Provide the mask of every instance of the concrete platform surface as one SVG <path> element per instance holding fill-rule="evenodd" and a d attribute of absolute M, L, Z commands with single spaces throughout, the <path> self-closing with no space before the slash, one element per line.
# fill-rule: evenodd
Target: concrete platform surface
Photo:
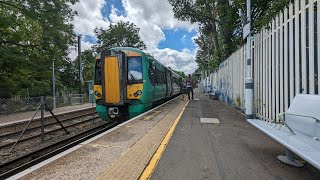
<path fill-rule="evenodd" d="M 108 133 L 95 140 L 83 143 L 74 148 L 75 150 L 57 159 L 51 161 L 47 164 L 21 177 L 26 171 L 17 175 L 13 179 L 17 178 L 26 180 L 41 179 L 53 180 L 70 179 L 74 180 L 93 179 L 137 179 L 140 175 L 161 142 L 162 139 L 179 113 L 187 102 L 188 101 L 183 101 L 179 98 L 177 98 L 164 105 L 136 119 L 125 124 L 120 125 L 112 130 Z"/>
<path fill-rule="evenodd" d="M 285 153 L 284 148 L 276 142 L 245 121 L 244 116 L 216 100 L 211 100 L 203 94 L 196 93 L 196 98 L 200 97 L 200 101 L 190 101 L 183 114 L 159 162 L 152 175 L 151 179 L 158 180 L 193 180 L 204 179 L 221 180 L 246 179 L 271 179 L 282 180 L 320 179 L 320 172 L 316 169 L 309 165 L 302 168 L 296 168 L 283 164 L 277 159 L 277 155 Z M 221 124 L 200 123 L 200 118 L 218 118 Z"/>

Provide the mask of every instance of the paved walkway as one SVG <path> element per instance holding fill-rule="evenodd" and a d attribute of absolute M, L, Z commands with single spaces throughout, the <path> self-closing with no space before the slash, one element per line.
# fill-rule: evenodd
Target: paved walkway
<path fill-rule="evenodd" d="M 277 155 L 284 153 L 284 148 L 276 142 L 246 122 L 245 117 L 218 101 L 209 100 L 207 96 L 197 94 L 195 98 L 199 97 L 201 101 L 190 101 L 179 123 L 176 128 L 172 137 L 153 174 L 151 179 L 162 180 L 168 180 L 219 179 L 290 179 L 320 179 L 320 172 L 316 169 L 309 165 L 303 168 L 294 168 L 286 165 L 277 160 Z M 219 124 L 204 124 L 199 121 L 199 117 L 208 118 L 217 118 L 222 122 Z"/>
<path fill-rule="evenodd" d="M 0 118 L 0 124 L 6 124 L 8 123 L 21 121 L 30 120 L 35 113 L 35 111 L 27 111 L 29 112 L 13 113 L 15 114 L 5 115 L 1 115 Z M 85 104 L 69 106 L 67 106 L 56 108 L 52 111 L 55 113 L 59 113 L 76 110 L 81 109 L 88 108 L 92 107 L 92 103 L 85 103 Z M 40 111 L 39 111 L 36 116 L 35 118 L 40 117 Z M 45 115 L 49 115 L 50 114 L 49 112 L 45 112 Z"/>

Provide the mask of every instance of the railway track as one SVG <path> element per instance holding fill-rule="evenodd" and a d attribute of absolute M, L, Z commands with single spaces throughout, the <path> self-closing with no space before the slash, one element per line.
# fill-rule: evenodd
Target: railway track
<path fill-rule="evenodd" d="M 93 113 L 77 116 L 61 121 L 61 122 L 67 130 L 68 129 L 72 127 L 76 126 L 93 121 L 98 118 L 97 112 L 93 112 Z M 10 133 L 5 133 L 1 135 L 0 136 L 0 149 L 1 149 L 12 146 L 15 144 L 16 140 L 21 133 L 22 132 L 8 132 Z M 25 134 L 23 135 L 24 139 L 23 137 L 19 142 L 19 143 L 34 139 L 35 138 L 41 137 L 41 126 L 37 126 L 39 127 L 34 127 L 26 130 Z M 59 131 L 64 129 L 60 125 L 59 127 L 57 122 L 55 123 L 45 124 L 45 130 L 44 135 L 45 135 Z"/>
<path fill-rule="evenodd" d="M 72 147 L 93 137 L 114 127 L 120 123 L 118 122 L 107 122 L 109 123 L 104 123 L 96 127 L 90 129 L 86 131 L 67 138 L 63 140 L 37 150 L 20 157 L 11 160 L 0 165 L 0 179 L 5 179 L 26 169 L 47 159 L 56 155 Z"/>
<path fill-rule="evenodd" d="M 29 123 L 29 119 L 25 119 L 25 120 L 18 121 L 4 124 L 0 124 L 0 134 L 3 135 L 10 134 L 17 132 L 17 133 L 22 131 L 27 125 Z M 95 108 L 93 107 L 94 108 L 89 108 L 71 111 L 68 112 L 55 114 L 55 115 L 60 121 L 69 120 L 73 119 L 78 118 L 84 115 L 89 115 L 95 112 Z M 41 126 L 41 119 L 40 117 L 36 117 L 30 122 L 28 130 L 29 129 L 31 129 L 36 128 Z M 56 120 L 50 115 L 45 115 L 44 120 L 45 125 L 48 125 L 56 123 Z"/>

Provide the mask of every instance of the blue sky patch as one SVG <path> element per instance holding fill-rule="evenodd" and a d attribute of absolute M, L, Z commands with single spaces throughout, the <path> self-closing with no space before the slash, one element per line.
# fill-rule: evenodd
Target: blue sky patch
<path fill-rule="evenodd" d="M 85 35 L 84 37 L 84 41 L 87 42 L 89 41 L 90 43 L 95 44 L 96 44 L 97 40 L 95 37 L 89 35 Z"/>
<path fill-rule="evenodd" d="M 102 15 L 107 18 L 108 18 L 109 22 L 110 21 L 109 16 L 111 14 L 112 4 L 117 10 L 117 14 L 118 16 L 123 15 L 125 15 L 125 11 L 121 0 L 110 0 L 108 1 L 107 1 L 105 5 L 102 9 Z"/>
<path fill-rule="evenodd" d="M 185 30 L 180 29 L 176 30 L 172 29 L 163 29 L 166 39 L 160 42 L 158 46 L 159 49 L 170 48 L 170 49 L 174 49 L 180 51 L 183 49 L 187 48 L 188 49 L 193 49 L 195 48 L 195 44 L 192 41 L 192 37 L 196 35 L 196 32 L 194 31 L 189 32 Z"/>

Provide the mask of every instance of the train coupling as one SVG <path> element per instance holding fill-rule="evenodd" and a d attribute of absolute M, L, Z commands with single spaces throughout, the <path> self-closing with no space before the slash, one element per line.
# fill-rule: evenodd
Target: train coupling
<path fill-rule="evenodd" d="M 109 107 L 108 109 L 108 113 L 111 119 L 112 117 L 112 119 L 116 118 L 117 115 L 118 117 L 119 111 L 118 107 Z"/>

